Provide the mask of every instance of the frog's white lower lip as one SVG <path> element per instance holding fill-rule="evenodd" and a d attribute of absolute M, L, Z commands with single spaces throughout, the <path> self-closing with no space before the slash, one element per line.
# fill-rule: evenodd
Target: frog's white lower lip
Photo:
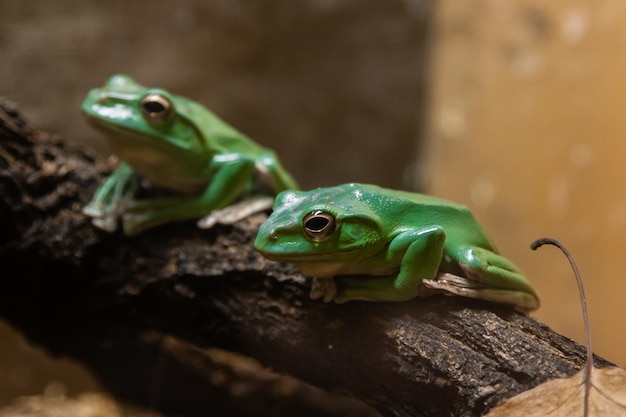
<path fill-rule="evenodd" d="M 164 144 L 167 142 L 163 140 L 150 140 L 155 137 L 145 132 L 140 132 L 134 129 L 112 123 L 87 115 L 87 120 L 90 125 L 104 134 L 111 140 L 122 138 L 125 142 L 126 146 L 128 146 L 128 140 L 132 141 L 132 143 L 140 144 L 144 144 L 148 143 L 152 146 L 156 147 L 160 144 Z"/>
<path fill-rule="evenodd" d="M 132 137 L 130 136 L 140 138 L 144 137 L 133 130 L 116 124 L 107 122 L 92 116 L 86 115 L 88 123 L 94 127 L 107 133 L 114 133 L 122 135 Z"/>
<path fill-rule="evenodd" d="M 340 261 L 344 256 L 356 252 L 359 248 L 352 248 L 345 250 L 337 250 L 330 252 L 302 253 L 285 253 L 269 252 L 257 249 L 259 253 L 268 259 L 273 261 L 289 263 L 310 262 L 332 260 Z"/>

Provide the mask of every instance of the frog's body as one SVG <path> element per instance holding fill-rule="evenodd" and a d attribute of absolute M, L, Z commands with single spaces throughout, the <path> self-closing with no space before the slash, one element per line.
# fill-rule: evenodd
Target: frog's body
<path fill-rule="evenodd" d="M 498 253 L 494 245 L 468 209 L 464 206 L 426 195 L 386 189 L 372 185 L 358 184 L 345 184 L 336 187 L 322 188 L 306 192 L 286 191 L 277 196 L 273 213 L 260 228 L 255 243 L 256 249 L 268 259 L 293 263 L 305 274 L 317 278 L 311 295 L 338 302 L 358 300 L 401 301 L 438 291 L 510 304 L 523 311 L 535 310 L 540 303 L 533 289 L 516 267 Z"/>
<path fill-rule="evenodd" d="M 200 104 L 180 96 L 172 95 L 161 89 L 143 87 L 124 75 L 115 75 L 109 79 L 105 87 L 91 90 L 81 106 L 90 124 L 107 134 L 113 152 L 124 162 L 107 179 L 84 210 L 100 227 L 111 231 L 116 229 L 118 218 L 122 219 L 124 230 L 129 236 L 166 222 L 198 218 L 215 209 L 223 208 L 264 182 L 272 193 L 297 188 L 296 182 L 280 164 L 273 151 L 259 145 L 227 124 Z M 177 192 L 179 197 L 139 200 L 134 199 L 140 177 L 147 179 L 153 185 Z"/>

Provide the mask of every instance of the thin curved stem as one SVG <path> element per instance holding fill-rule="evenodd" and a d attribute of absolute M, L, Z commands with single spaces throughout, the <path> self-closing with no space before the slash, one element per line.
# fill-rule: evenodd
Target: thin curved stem
<path fill-rule="evenodd" d="M 585 396 L 584 401 L 584 417 L 588 417 L 588 410 L 589 396 L 592 383 L 591 378 L 591 374 L 593 367 L 593 358 L 591 336 L 587 305 L 582 279 L 575 261 L 573 257 L 566 247 L 558 240 L 550 238 L 543 238 L 533 241 L 530 246 L 533 251 L 544 245 L 549 244 L 558 247 L 565 255 L 569 261 L 574 273 L 577 282 L 582 309 L 584 325 L 585 326 L 587 351 L 585 368 L 584 369 Z"/>

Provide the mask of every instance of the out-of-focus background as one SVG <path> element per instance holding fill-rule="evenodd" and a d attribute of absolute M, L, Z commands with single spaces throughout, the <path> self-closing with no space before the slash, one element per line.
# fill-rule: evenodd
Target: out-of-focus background
<path fill-rule="evenodd" d="M 619 364 L 626 365 L 626 337 L 620 322 L 626 315 L 626 280 L 622 276 L 621 252 L 626 248 L 626 195 L 620 186 L 626 179 L 626 119 L 621 115 L 626 96 L 626 56 L 622 51 L 626 35 L 626 4 L 621 0 L 554 1 L 440 0 L 263 0 L 111 1 L 75 0 L 0 0 L 0 95 L 15 102 L 33 126 L 58 133 L 72 145 L 89 146 L 104 154 L 109 152 L 103 138 L 86 126 L 78 109 L 88 89 L 102 85 L 111 74 L 126 73 L 145 85 L 161 87 L 204 103 L 232 125 L 275 151 L 305 189 L 355 181 L 430 193 L 468 205 L 496 241 L 501 251 L 522 269 L 541 294 L 543 306 L 533 315 L 560 333 L 584 341 L 578 294 L 568 262 L 554 249 L 529 250 L 529 243 L 544 235 L 562 240 L 575 256 L 583 276 L 589 304 L 595 352 Z M 47 356 L 0 322 L 0 405 L 17 396 L 66 389 L 71 393 L 96 388 L 98 383 L 76 364 Z"/>

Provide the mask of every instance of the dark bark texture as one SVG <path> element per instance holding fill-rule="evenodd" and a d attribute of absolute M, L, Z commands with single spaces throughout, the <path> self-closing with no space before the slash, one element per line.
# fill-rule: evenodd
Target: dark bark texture
<path fill-rule="evenodd" d="M 352 302 L 337 306 L 308 299 L 309 281 L 290 266 L 267 261 L 255 252 L 251 243 L 265 215 L 258 215 L 235 225 L 199 230 L 193 221 L 159 227 L 132 238 L 96 230 L 80 210 L 112 166 L 82 150 L 68 149 L 60 139 L 29 127 L 10 102 L 1 101 L 0 112 L 0 314 L 33 343 L 56 355 L 74 358 L 90 369 L 114 397 L 173 415 L 186 416 L 224 415 L 358 415 L 409 416 L 479 416 L 505 399 L 555 377 L 571 376 L 584 362 L 584 348 L 528 316 L 499 305 L 453 297 L 438 296 L 401 303 Z M 597 358 L 599 367 L 610 364 Z"/>

